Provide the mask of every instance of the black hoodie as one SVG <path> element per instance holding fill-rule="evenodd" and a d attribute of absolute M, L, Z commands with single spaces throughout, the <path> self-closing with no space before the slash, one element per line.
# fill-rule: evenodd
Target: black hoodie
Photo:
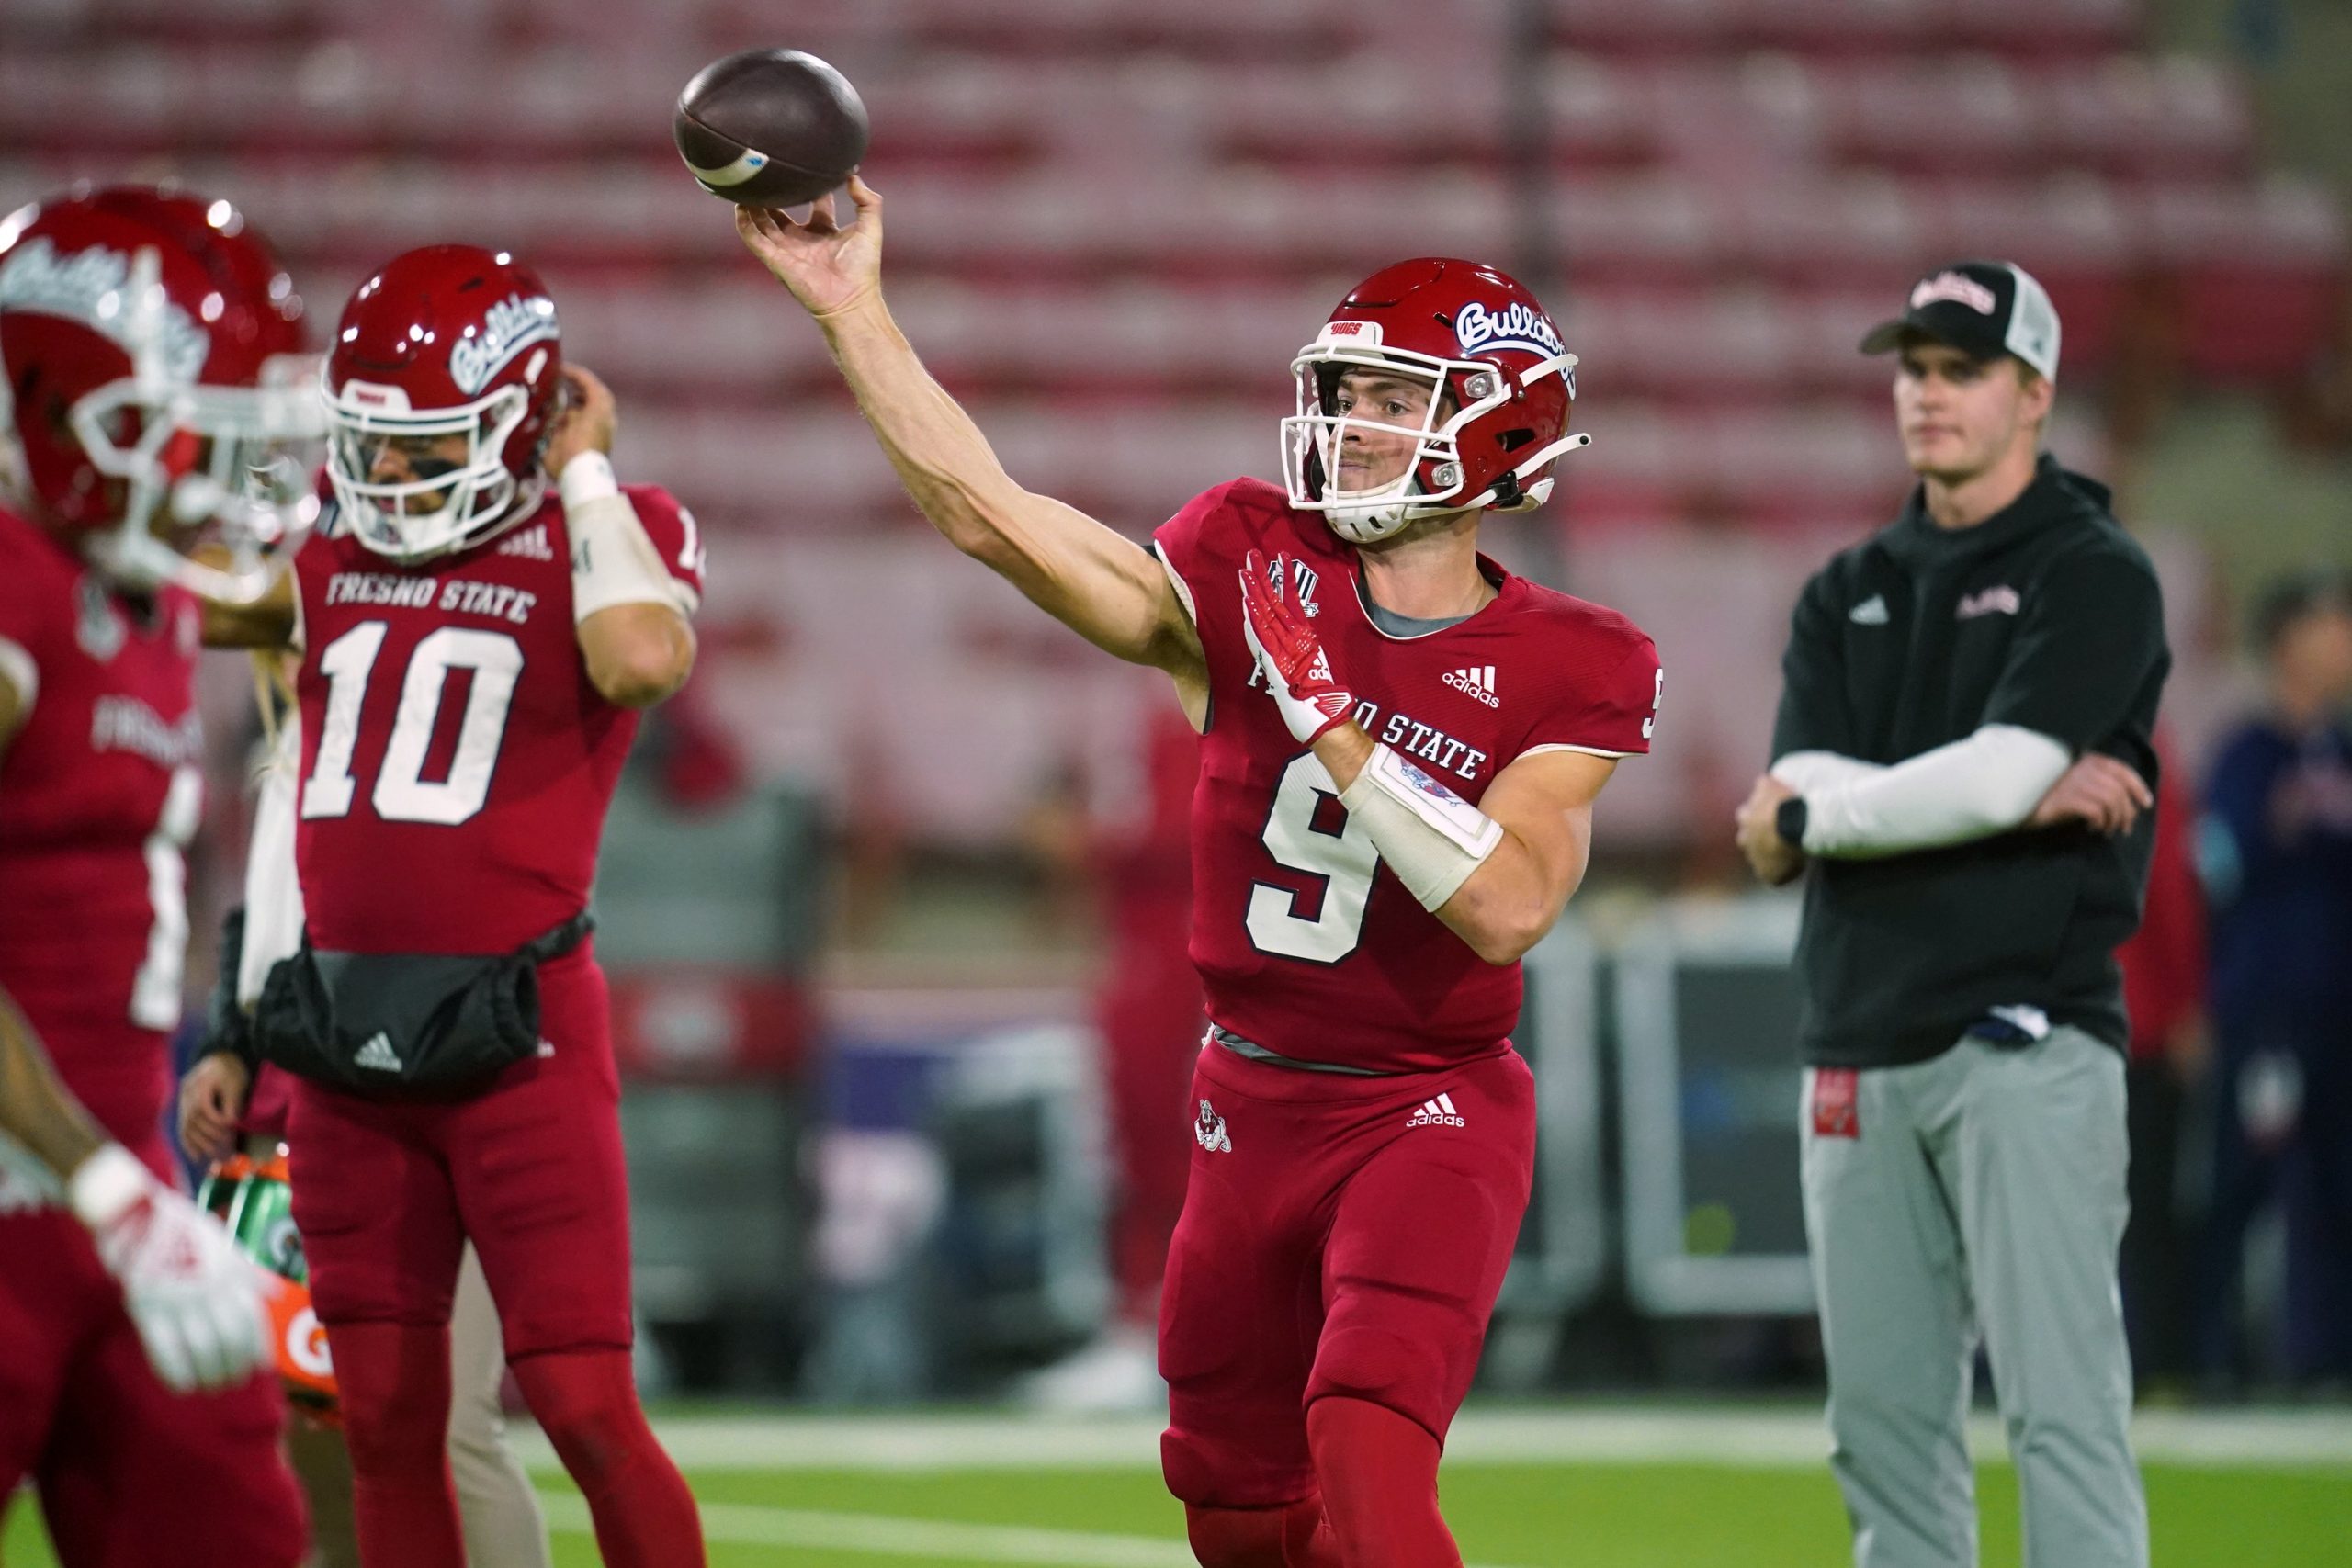
<path fill-rule="evenodd" d="M 2033 729 L 2081 754 L 2094 750 L 2124 760 L 2154 786 L 2158 770 L 2151 733 L 2168 664 L 2158 582 L 2146 555 L 2109 513 L 2110 491 L 2042 457 L 2031 483 L 2012 505 L 1971 529 L 1942 530 L 1927 514 L 1919 490 L 1893 525 L 1835 558 L 1808 582 L 1794 613 L 1772 756 L 1820 750 L 1878 763 L 1896 763 L 1996 723 Z M 1943 1052 L 1991 1008 L 2023 1003 L 2122 1049 L 2127 1033 L 2113 951 L 2137 926 L 2153 840 L 2153 815 L 2143 814 L 2130 834 L 2108 838 L 2082 826 L 2017 829 L 1965 844 L 1876 859 L 1813 861 L 1808 867 L 1799 964 L 1806 999 L 1801 1047 L 1811 1065 L 1871 1067 L 1922 1061 Z"/>

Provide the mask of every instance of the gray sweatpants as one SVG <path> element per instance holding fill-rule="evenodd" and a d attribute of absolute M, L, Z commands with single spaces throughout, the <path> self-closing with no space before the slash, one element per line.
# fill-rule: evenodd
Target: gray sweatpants
<path fill-rule="evenodd" d="M 2117 1284 L 2117 1255 L 2127 1213 L 2124 1077 L 2120 1055 L 2079 1031 L 2061 1027 L 2025 1049 L 2002 1049 L 1970 1037 L 1927 1063 L 1859 1072 L 1851 1136 L 1815 1124 L 1815 1071 L 1807 1071 L 1802 1156 L 1805 1214 L 1829 1376 L 1832 1463 L 1853 1525 L 1855 1568 L 1974 1568 L 1978 1523 L 1964 1430 L 1977 1337 L 1982 1332 L 2020 1487 L 2026 1568 L 2147 1568 L 2149 1551 L 2143 1490 L 2128 1436 L 2132 1381 Z"/>

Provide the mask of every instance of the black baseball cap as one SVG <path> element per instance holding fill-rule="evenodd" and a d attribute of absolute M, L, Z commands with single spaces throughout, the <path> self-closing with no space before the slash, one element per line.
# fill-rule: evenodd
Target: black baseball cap
<path fill-rule="evenodd" d="M 2013 262 L 1961 261 L 1940 267 L 1920 278 L 1911 289 L 1904 314 L 1873 327 L 1860 341 L 1861 353 L 1875 355 L 1897 349 L 1908 334 L 1917 333 L 1983 359 L 2011 354 L 2051 381 L 2056 379 L 2061 337 L 2059 318 L 2041 283 Z"/>

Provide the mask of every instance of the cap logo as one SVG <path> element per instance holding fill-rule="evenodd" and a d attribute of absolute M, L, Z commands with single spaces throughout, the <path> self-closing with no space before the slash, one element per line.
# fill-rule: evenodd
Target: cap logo
<path fill-rule="evenodd" d="M 1554 326 L 1542 312 L 1516 299 L 1498 312 L 1475 300 L 1463 305 L 1453 322 L 1459 351 L 1466 356 L 1509 349 L 1547 357 L 1564 353 L 1563 343 Z"/>
<path fill-rule="evenodd" d="M 1958 302 L 1984 315 L 1992 316 L 1997 309 L 1997 299 L 1990 288 L 1963 274 L 1954 271 L 1945 271 L 1917 285 L 1910 295 L 1909 308 L 1916 310 L 1939 301 Z"/>
<path fill-rule="evenodd" d="M 138 314 L 131 298 L 131 257 L 107 246 L 93 246 L 62 256 L 46 235 L 24 243 L 0 263 L 0 310 L 18 310 L 62 317 L 85 326 L 135 356 L 138 346 L 131 342 L 131 322 Z M 209 353 L 209 336 L 180 305 L 164 299 L 158 327 L 164 374 L 175 382 L 194 382 Z"/>
<path fill-rule="evenodd" d="M 535 343 L 552 340 L 559 336 L 553 302 L 545 296 L 523 297 L 518 292 L 492 306 L 479 328 L 458 340 L 450 354 L 449 369 L 452 379 L 464 395 L 473 397 L 524 348 Z"/>

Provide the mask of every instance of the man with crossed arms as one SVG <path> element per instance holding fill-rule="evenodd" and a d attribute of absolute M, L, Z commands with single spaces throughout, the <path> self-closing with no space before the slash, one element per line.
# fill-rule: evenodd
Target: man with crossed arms
<path fill-rule="evenodd" d="M 2019 1476 L 2028 1568 L 2146 1568 L 2146 1507 L 2127 1434 L 2132 1382 L 2116 1280 L 2126 1213 L 2125 1020 L 2113 950 L 2137 925 L 2153 843 L 2154 718 L 2168 661 L 2154 571 L 2108 512 L 2109 491 L 2039 452 L 2058 366 L 2059 320 L 2039 283 L 2012 263 L 1965 261 L 1920 280 L 1905 313 L 1865 336 L 1863 351 L 1898 353 L 1894 401 L 1905 455 L 1920 481 L 1894 524 L 1835 558 L 1806 585 L 1794 614 L 1770 768 L 1737 814 L 1738 841 L 1758 875 L 1776 885 L 1804 875 L 1804 1199 L 1828 1369 L 1832 1461 L 1853 1523 L 1856 1568 L 1974 1568 L 1977 1528 L 1964 1424 L 1980 1327 Z"/>

